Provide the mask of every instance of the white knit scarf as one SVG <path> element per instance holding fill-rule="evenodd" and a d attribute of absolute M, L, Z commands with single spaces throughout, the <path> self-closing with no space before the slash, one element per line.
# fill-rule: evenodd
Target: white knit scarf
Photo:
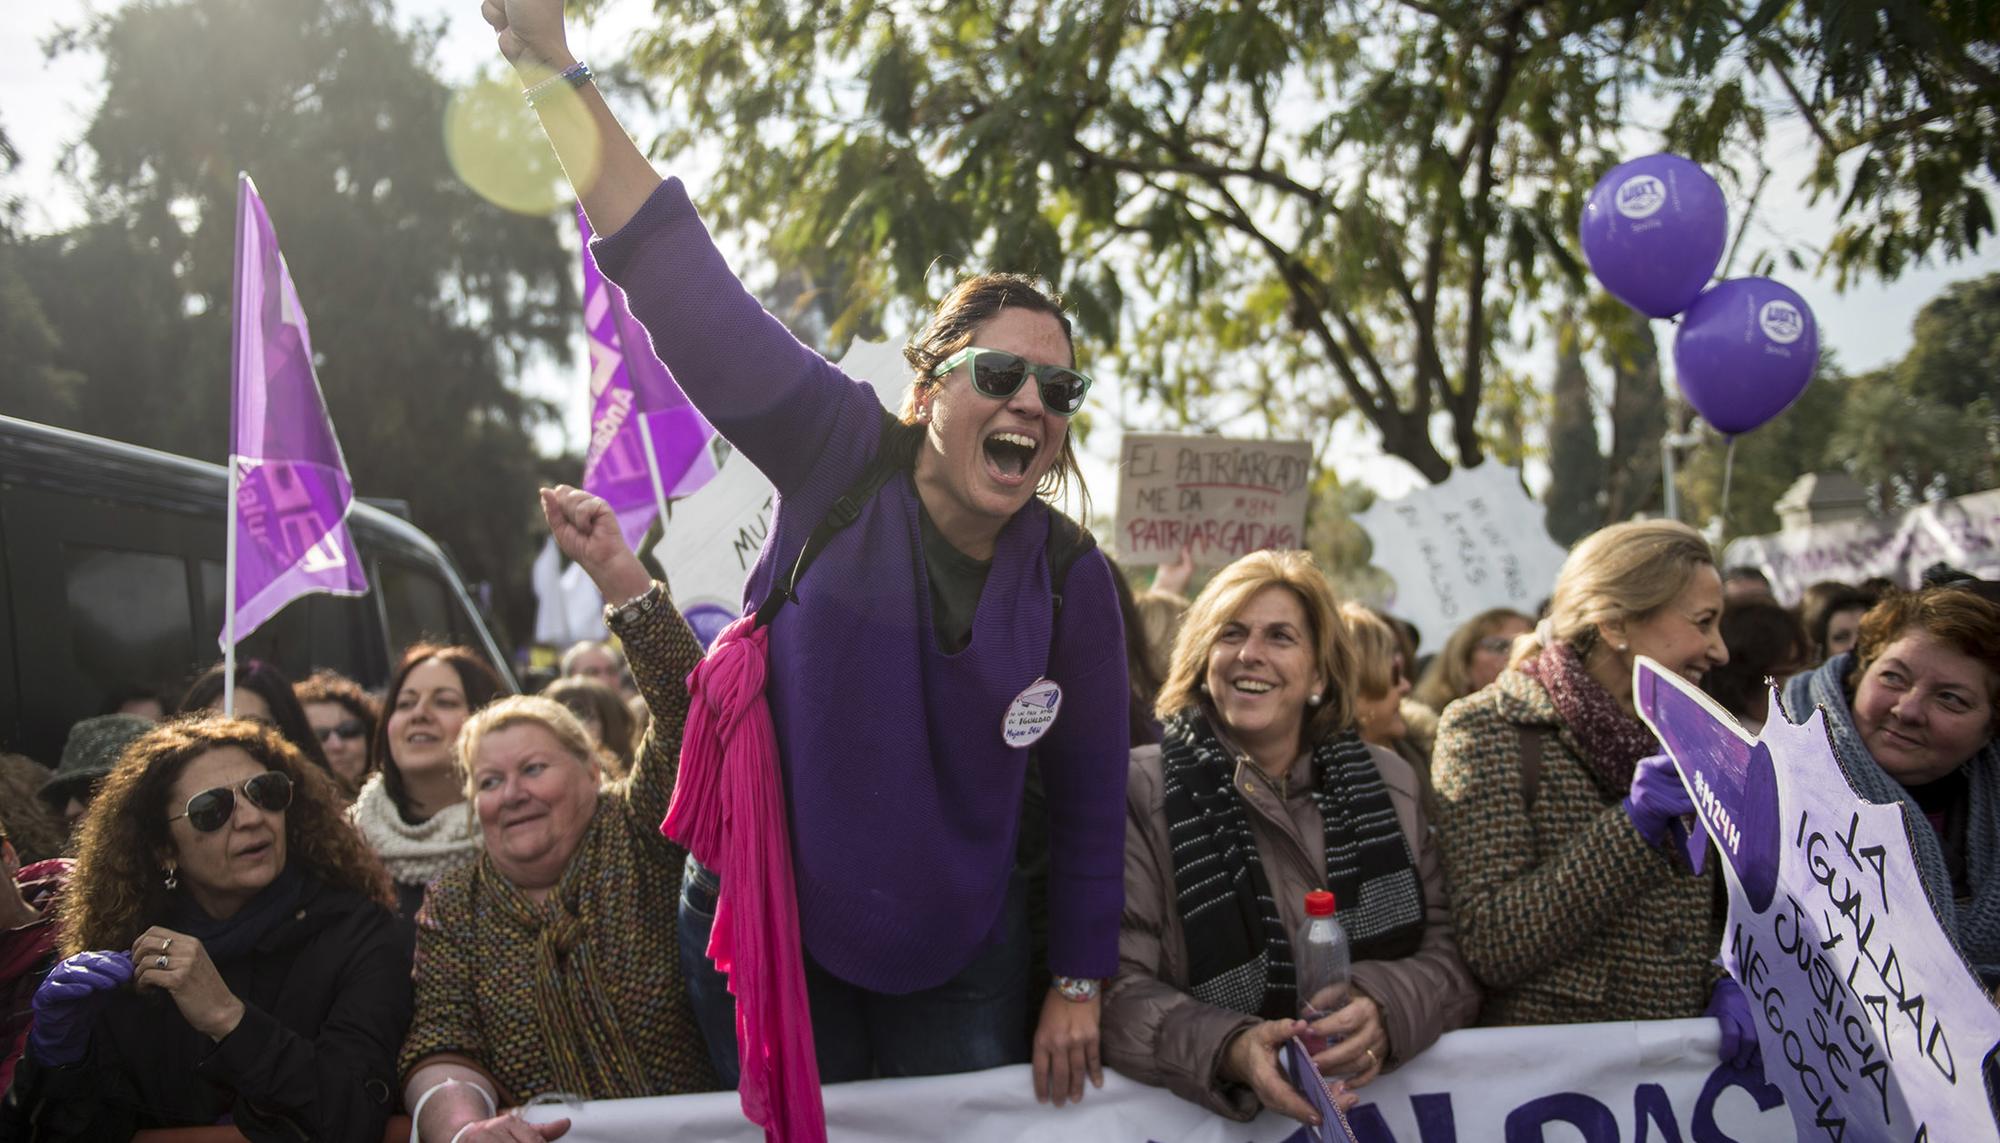
<path fill-rule="evenodd" d="M 482 848 L 482 835 L 468 805 L 459 804 L 448 807 L 421 824 L 412 825 L 403 819 L 386 788 L 379 773 L 366 782 L 348 814 L 398 884 L 423 885 L 474 859 Z"/>

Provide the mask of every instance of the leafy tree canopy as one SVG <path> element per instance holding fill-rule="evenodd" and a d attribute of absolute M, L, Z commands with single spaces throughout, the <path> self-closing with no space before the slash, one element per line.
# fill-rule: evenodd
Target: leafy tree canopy
<path fill-rule="evenodd" d="M 1781 120 L 1804 121 L 1817 145 L 1812 188 L 1837 199 L 1843 222 L 1823 250 L 1790 252 L 1848 274 L 1894 274 L 1919 254 L 1959 254 L 1993 229 L 1984 186 L 1997 170 L 1994 55 L 2000 10 L 1976 0 L 1639 4 L 1634 0 L 1272 0 L 1220 6 L 1171 0 L 939 0 L 935 3 L 659 0 L 660 23 L 642 47 L 640 67 L 670 85 L 682 123 L 659 142 L 668 155 L 716 143 L 722 169 L 700 198 L 725 225 L 755 227 L 775 261 L 841 293 L 833 338 L 909 312 L 960 270 L 993 267 L 1040 272 L 1066 291 L 1106 371 L 1190 427 L 1260 414 L 1275 432 L 1312 438 L 1329 419 L 1357 411 L 1379 431 L 1384 447 L 1435 480 L 1485 455 L 1482 414 L 1501 349 L 1537 320 L 1536 299 L 1582 289 L 1573 231 L 1587 189 L 1618 158 L 1663 144 L 1709 166 L 1739 191 L 1758 182 L 1762 149 Z"/>
<path fill-rule="evenodd" d="M 48 419 L 90 432 L 220 461 L 227 451 L 230 302 L 237 172 L 249 171 L 267 203 L 310 322 L 320 380 L 360 495 L 407 499 L 417 522 L 451 547 L 470 578 L 494 581 L 507 616 L 526 627 L 537 462 L 529 433 L 550 411 L 520 395 L 506 379 L 527 352 L 563 353 L 576 310 L 570 265 L 557 240 L 554 218 L 510 215 L 468 191 L 447 162 L 443 134 L 449 92 L 434 74 L 435 31 L 401 28 L 387 0 L 180 0 L 128 6 L 72 31 L 60 48 L 102 56 L 106 91 L 80 143 L 91 159 L 91 222 L 71 232 L 30 240 L 22 250 L 58 345 L 53 364 L 81 378 L 68 413 L 55 408 Z M 0 264 L 0 337 L 21 320 Z"/>

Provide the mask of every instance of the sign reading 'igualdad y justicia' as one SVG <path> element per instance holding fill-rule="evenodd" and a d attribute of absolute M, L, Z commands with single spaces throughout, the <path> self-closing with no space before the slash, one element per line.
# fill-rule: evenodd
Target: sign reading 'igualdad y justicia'
<path fill-rule="evenodd" d="M 1115 551 L 1122 561 L 1139 564 L 1169 562 L 1185 547 L 1199 566 L 1220 567 L 1253 550 L 1303 548 L 1305 515 L 1310 493 L 1311 451 L 1306 442 L 1243 440 L 1204 435 L 1127 434 L 1122 442 Z"/>

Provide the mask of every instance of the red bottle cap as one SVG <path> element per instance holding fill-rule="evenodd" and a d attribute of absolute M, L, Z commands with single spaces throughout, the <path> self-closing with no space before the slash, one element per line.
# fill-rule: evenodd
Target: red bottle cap
<path fill-rule="evenodd" d="M 1336 900 L 1333 893 L 1323 890 L 1316 890 L 1306 894 L 1304 901 L 1307 915 L 1312 917 L 1333 916 L 1336 911 Z"/>

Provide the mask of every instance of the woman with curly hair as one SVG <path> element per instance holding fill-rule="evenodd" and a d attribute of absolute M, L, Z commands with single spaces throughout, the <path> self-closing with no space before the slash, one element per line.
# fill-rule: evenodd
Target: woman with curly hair
<path fill-rule="evenodd" d="M 392 911 L 393 898 L 382 866 L 344 819 L 334 783 L 272 728 L 245 719 L 200 718 L 166 723 L 133 742 L 108 777 L 82 826 L 77 863 L 61 908 L 64 954 L 34 997 L 35 1024 L 0 1118 L 0 1138 L 38 1140 L 128 1138 L 139 1129 L 231 1123 L 250 1140 L 378 1138 L 394 1105 L 396 1055 L 413 1006 L 408 942 Z"/>

